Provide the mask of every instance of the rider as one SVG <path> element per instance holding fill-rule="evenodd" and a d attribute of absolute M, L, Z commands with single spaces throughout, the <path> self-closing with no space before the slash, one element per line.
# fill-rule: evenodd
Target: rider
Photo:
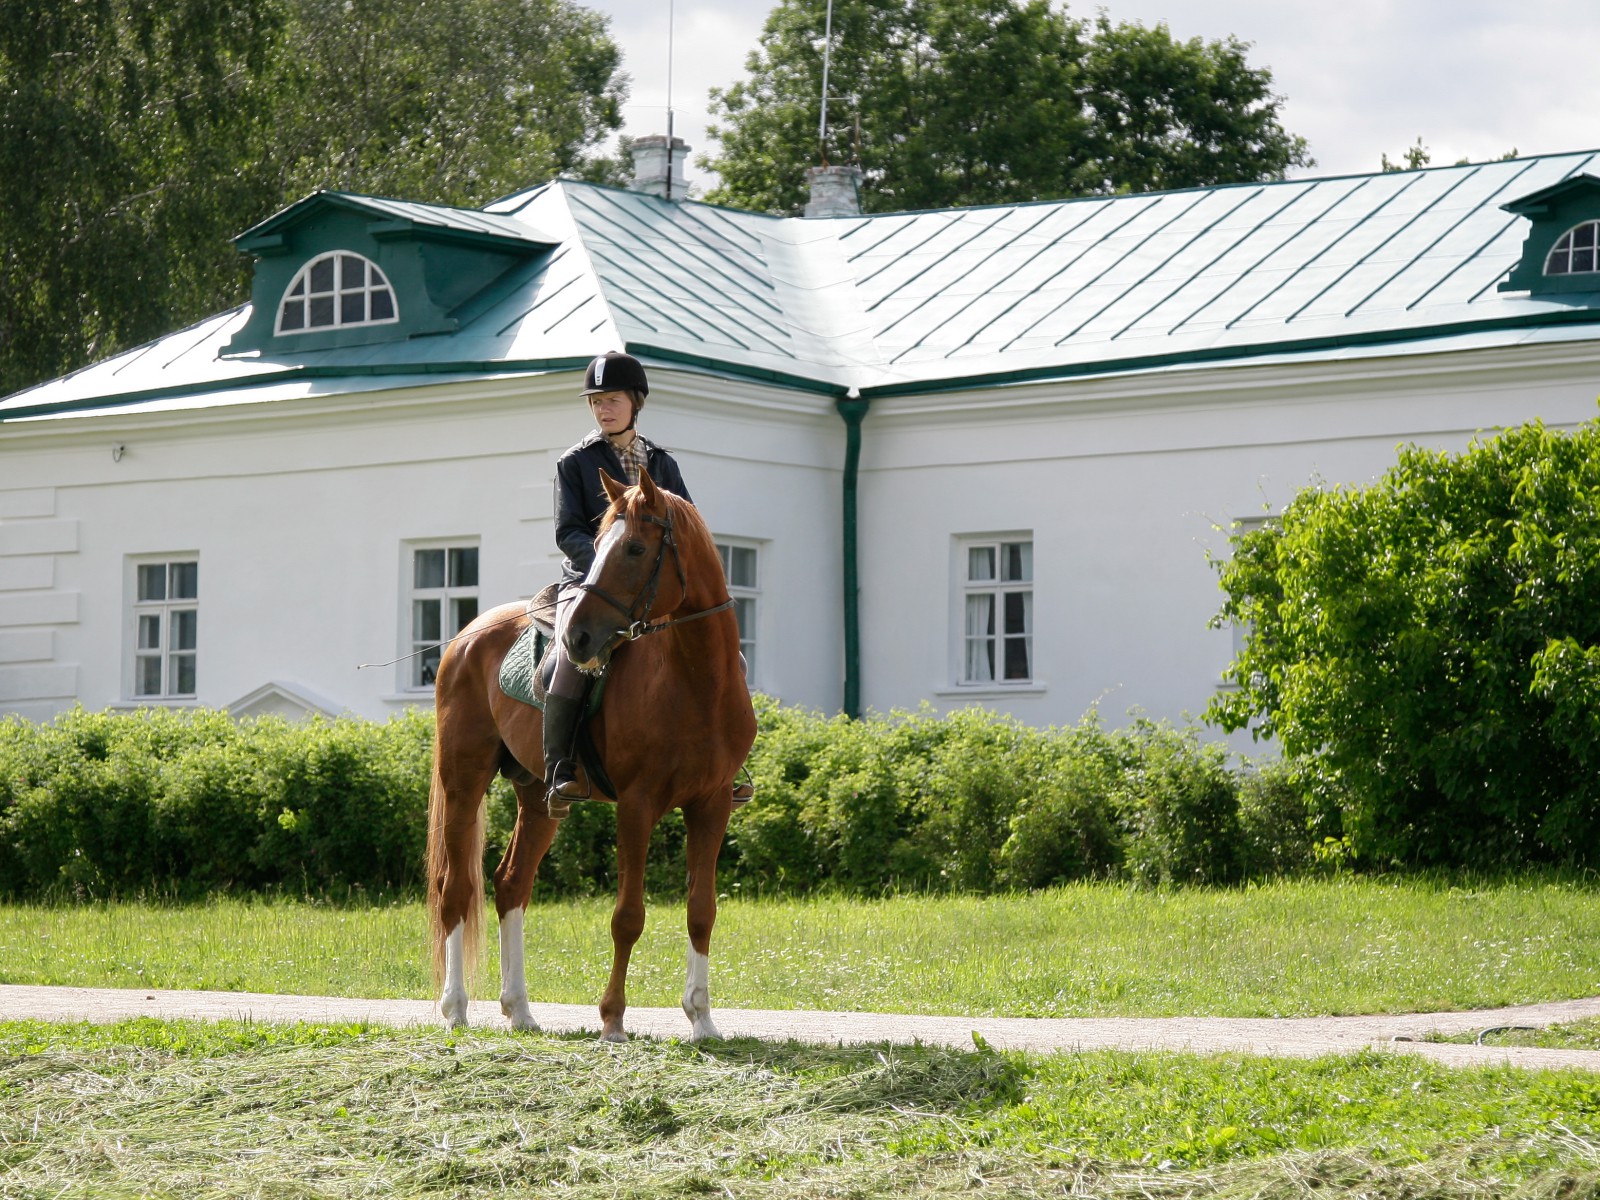
<path fill-rule="evenodd" d="M 676 462 L 668 452 L 637 433 L 636 421 L 649 390 L 644 366 L 630 354 L 612 351 L 595 358 L 587 368 L 583 393 L 598 428 L 562 455 L 556 465 L 554 502 L 556 543 L 566 556 L 557 604 L 555 672 L 547 691 L 543 727 L 547 785 L 554 794 L 565 799 L 583 798 L 573 758 L 574 737 L 581 716 L 586 679 L 561 649 L 568 617 L 581 592 L 578 587 L 593 564 L 600 521 L 610 502 L 600 482 L 600 470 L 631 486 L 637 484 L 643 467 L 657 484 L 686 500 L 691 500 Z"/>

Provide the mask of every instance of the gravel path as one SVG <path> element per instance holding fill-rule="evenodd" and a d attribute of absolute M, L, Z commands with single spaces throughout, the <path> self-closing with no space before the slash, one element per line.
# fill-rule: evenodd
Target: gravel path
<path fill-rule="evenodd" d="M 847 1012 L 716 1009 L 713 1015 L 723 1035 L 822 1043 L 912 1042 L 971 1047 L 975 1031 L 994 1047 L 1042 1052 L 1102 1048 L 1313 1057 L 1372 1049 L 1416 1054 L 1453 1066 L 1504 1064 L 1522 1067 L 1571 1067 L 1600 1072 L 1600 1051 L 1430 1043 L 1417 1040 L 1430 1033 L 1456 1034 L 1512 1025 L 1541 1027 L 1600 1015 L 1600 997 L 1470 1012 L 1374 1016 L 1298 1018 L 971 1018 Z M 432 1023 L 437 1019 L 430 1001 L 333 998 L 253 993 L 104 989 L 0 985 L 0 1018 L 106 1022 L 141 1016 L 171 1019 L 246 1019 L 259 1022 L 370 1023 L 400 1026 Z M 594 1006 L 534 1003 L 531 1010 L 542 1028 L 551 1032 L 597 1031 L 600 1019 Z M 687 1035 L 687 1021 L 677 1008 L 629 1008 L 627 1022 L 631 1033 L 663 1038 Z M 471 1004 L 469 1020 L 475 1026 L 505 1027 L 497 1003 L 477 1001 Z"/>

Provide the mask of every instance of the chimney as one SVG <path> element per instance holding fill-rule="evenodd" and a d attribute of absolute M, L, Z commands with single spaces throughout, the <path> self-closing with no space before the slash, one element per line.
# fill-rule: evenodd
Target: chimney
<path fill-rule="evenodd" d="M 859 190 L 864 174 L 859 167 L 845 165 L 808 168 L 807 174 L 810 190 L 810 199 L 804 210 L 805 218 L 860 216 Z"/>
<path fill-rule="evenodd" d="M 652 135 L 635 139 L 632 144 L 634 167 L 632 190 L 670 200 L 682 200 L 687 198 L 687 183 L 684 173 L 684 164 L 689 147 L 682 139 L 660 135 Z"/>

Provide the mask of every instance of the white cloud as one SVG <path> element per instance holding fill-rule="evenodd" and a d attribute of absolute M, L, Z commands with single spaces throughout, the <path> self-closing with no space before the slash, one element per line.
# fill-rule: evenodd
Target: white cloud
<path fill-rule="evenodd" d="M 1593 70 L 1594 48 L 1600 44 L 1600 4 L 1587 0 L 1352 0 L 1335 5 L 1322 0 L 1106 0 L 1069 9 L 1086 18 L 1102 6 L 1114 21 L 1165 22 L 1176 37 L 1218 39 L 1231 34 L 1252 45 L 1248 62 L 1272 69 L 1286 128 L 1307 138 L 1320 175 L 1375 171 L 1384 153 L 1395 160 L 1420 137 L 1437 163 L 1494 158 L 1513 148 L 1526 155 L 1600 147 L 1600 71 Z M 742 78 L 746 55 L 755 48 L 770 6 L 763 0 L 593 0 L 588 6 L 608 15 L 634 83 L 625 130 L 634 135 L 666 132 L 668 11 L 673 11 L 673 130 L 692 145 L 692 156 L 709 152 L 707 90 Z M 689 178 L 703 189 L 715 181 L 690 163 Z"/>

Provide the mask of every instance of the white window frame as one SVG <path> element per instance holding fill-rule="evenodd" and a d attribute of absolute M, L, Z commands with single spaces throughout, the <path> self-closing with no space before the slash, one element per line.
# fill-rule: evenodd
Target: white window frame
<path fill-rule="evenodd" d="M 1040 687 L 1035 617 L 1037 584 L 1033 561 L 1034 535 L 1030 529 L 1005 532 L 957 535 L 953 540 L 952 677 L 957 692 L 1032 690 Z M 1027 675 L 1006 678 L 1008 641 L 1020 640 L 1025 650 Z M 994 579 L 974 578 L 971 571 L 973 551 L 993 551 Z M 975 633 L 969 629 L 973 598 L 992 598 L 985 630 Z M 1009 633 L 1005 626 L 1010 596 L 1022 597 L 1022 631 Z M 988 642 L 991 678 L 974 669 L 973 647 L 980 642 Z M 1009 547 L 1023 547 L 1019 554 L 1025 577 L 1007 578 L 1007 567 L 1016 560 L 1007 552 Z"/>
<path fill-rule="evenodd" d="M 1583 221 L 1565 232 L 1557 241 L 1548 254 L 1544 266 L 1543 275 L 1550 277 L 1600 273 L 1600 220 Z M 1588 254 L 1589 265 L 1581 269 L 1573 267 L 1574 258 L 1580 254 Z M 1586 233 L 1586 245 L 1575 248 L 1575 242 Z"/>
<path fill-rule="evenodd" d="M 398 300 L 392 285 L 378 265 L 361 255 L 349 250 L 335 250 L 318 256 L 307 262 L 293 278 L 278 302 L 274 328 L 277 336 L 292 336 L 348 328 L 393 324 L 399 321 Z M 316 267 L 331 260 L 330 287 L 313 289 L 313 278 Z M 363 264 L 361 284 L 345 280 L 346 259 Z M 316 303 L 324 300 L 330 305 L 331 320 L 314 322 L 312 310 Z M 374 297 L 386 294 L 390 315 L 373 319 Z M 299 306 L 302 316 L 302 324 L 286 327 L 284 318 L 292 302 Z M 358 301 L 363 315 L 360 319 L 345 319 L 346 304 Z"/>
<path fill-rule="evenodd" d="M 734 600 L 740 633 L 740 649 L 745 658 L 747 680 L 753 682 L 758 676 L 760 659 L 757 652 L 760 646 L 759 625 L 762 611 L 761 590 L 763 563 L 763 543 L 755 539 L 714 535 L 714 539 L 723 567 L 728 594 Z M 747 578 L 740 572 L 741 582 L 735 582 L 734 564 L 736 555 L 746 554 L 750 557 L 738 559 L 749 564 L 751 571 Z"/>
<path fill-rule="evenodd" d="M 402 544 L 399 637 L 402 658 L 398 680 L 398 690 L 408 693 L 430 693 L 434 686 L 432 673 L 442 654 L 441 646 L 481 612 L 481 545 L 477 537 L 408 540 Z M 419 559 L 419 554 L 441 555 L 442 581 L 438 586 L 426 586 L 418 579 Z M 463 581 L 465 562 L 454 555 L 470 551 L 471 583 Z M 438 625 L 430 625 L 419 605 L 437 605 L 434 615 Z"/>
<path fill-rule="evenodd" d="M 133 703 L 195 702 L 198 695 L 198 667 L 199 555 L 195 552 L 132 555 L 126 559 L 125 696 Z M 144 586 L 158 569 L 161 581 L 159 589 Z M 153 687 L 148 687 L 152 665 L 154 669 Z"/>

